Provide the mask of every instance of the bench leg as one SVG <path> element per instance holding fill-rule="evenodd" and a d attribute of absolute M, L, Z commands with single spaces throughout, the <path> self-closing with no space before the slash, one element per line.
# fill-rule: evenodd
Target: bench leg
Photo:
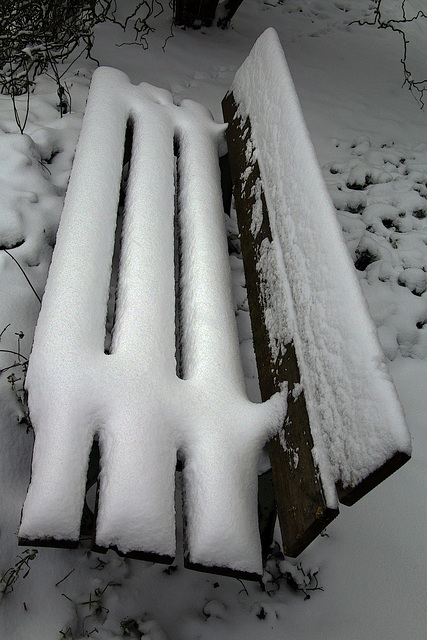
<path fill-rule="evenodd" d="M 265 564 L 273 543 L 274 532 L 277 516 L 277 508 L 273 480 L 272 469 L 258 476 L 258 508 L 259 526 L 261 542 L 263 564 Z"/>

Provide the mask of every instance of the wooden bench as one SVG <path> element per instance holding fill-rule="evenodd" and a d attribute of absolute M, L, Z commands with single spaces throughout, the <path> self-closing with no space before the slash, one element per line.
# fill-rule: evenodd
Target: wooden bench
<path fill-rule="evenodd" d="M 175 472 L 177 453 L 183 459 L 185 564 L 192 568 L 256 579 L 263 572 L 257 502 L 257 460 L 263 442 L 277 432 L 269 446 L 285 554 L 298 555 L 337 513 L 338 499 L 350 505 L 409 458 L 410 443 L 403 416 L 315 160 L 280 44 L 273 30 L 265 32 L 238 73 L 223 104 L 228 127 L 227 136 L 263 403 L 251 403 L 246 397 L 231 290 L 218 157 L 224 126 L 214 123 L 206 109 L 189 100 L 177 107 L 168 92 L 144 84 L 134 87 L 123 73 L 102 67 L 94 75 L 35 336 L 26 382 L 35 440 L 32 475 L 19 532 L 20 545 L 78 546 L 90 452 L 96 439 L 101 453 L 94 548 L 170 563 L 175 555 Z M 261 483 L 264 556 L 271 541 L 274 512 L 267 475 Z M 110 289 L 117 289 L 112 341 L 106 340 L 106 309 L 115 303 Z M 131 149 L 123 221 L 121 230 L 120 187 L 128 172 L 126 149 Z M 118 285 L 111 274 L 120 254 Z"/>

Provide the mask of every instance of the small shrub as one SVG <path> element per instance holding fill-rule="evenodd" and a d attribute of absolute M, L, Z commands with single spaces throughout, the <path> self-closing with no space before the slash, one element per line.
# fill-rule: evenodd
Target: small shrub
<path fill-rule="evenodd" d="M 23 571 L 22 577 L 25 578 L 28 574 L 30 570 L 30 562 L 35 558 L 38 553 L 36 549 L 26 549 L 22 555 L 18 556 L 19 560 L 15 565 L 7 570 L 0 579 L 0 593 L 6 595 L 13 592 L 15 584 Z"/>
<path fill-rule="evenodd" d="M 61 80 L 71 64 L 84 54 L 90 58 L 94 42 L 94 29 L 96 25 L 108 20 L 117 23 L 125 30 L 130 19 L 134 18 L 135 42 L 146 47 L 145 35 L 154 30 L 146 20 L 164 9 L 157 0 L 145 0 L 137 3 L 132 14 L 122 23 L 116 19 L 117 0 L 66 0 L 3 0 L 0 4 L 0 23 L 2 27 L 0 42 L 0 92 L 9 95 L 13 102 L 15 118 L 21 133 L 24 131 L 29 114 L 29 96 L 35 82 L 35 78 L 42 73 L 50 73 L 57 83 L 58 105 L 61 115 L 69 110 L 69 91 Z M 24 116 L 19 115 L 15 98 L 27 94 L 26 109 Z M 69 64 L 65 72 L 59 73 L 58 66 L 61 62 Z"/>

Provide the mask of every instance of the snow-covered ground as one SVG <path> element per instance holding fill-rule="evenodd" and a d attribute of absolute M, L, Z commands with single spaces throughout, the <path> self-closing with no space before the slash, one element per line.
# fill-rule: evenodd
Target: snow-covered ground
<path fill-rule="evenodd" d="M 245 0 L 228 30 L 175 31 L 163 52 L 162 46 L 169 32 L 168 11 L 156 18 L 156 32 L 150 36 L 148 51 L 129 46 L 117 47 L 124 35 L 110 24 L 98 28 L 94 53 L 101 63 L 125 71 L 134 83 L 145 81 L 172 92 L 177 102 L 189 97 L 209 107 L 218 123 L 222 120 L 220 102 L 257 37 L 269 26 L 274 26 L 282 42 L 312 139 L 384 350 L 403 406 L 413 440 L 413 460 L 350 510 L 342 506 L 340 517 L 296 561 L 271 557 L 264 578 L 264 591 L 258 584 L 185 570 L 180 553 L 172 567 L 120 559 L 112 550 L 104 556 L 80 550 L 40 549 L 3 594 L 0 603 L 0 637 L 5 640 L 50 640 L 89 637 L 105 640 L 127 636 L 175 640 L 216 639 L 300 639 L 423 638 L 426 621 L 424 590 L 427 562 L 425 533 L 427 521 L 425 492 L 427 341 L 427 119 L 407 90 L 402 88 L 401 41 L 394 33 L 346 24 L 362 15 L 370 3 L 359 0 L 289 0 L 283 4 Z M 27 432 L 23 407 L 18 398 L 39 309 L 90 80 L 95 64 L 80 62 L 67 73 L 72 113 L 59 118 L 55 85 L 48 77 L 40 77 L 32 100 L 30 118 L 23 137 L 18 133 L 9 98 L 0 98 L 0 248 L 0 348 L 14 353 L 0 352 L 2 371 L 0 378 L 1 408 L 0 491 L 0 577 L 28 554 L 17 546 L 16 534 L 29 479 L 32 444 L 32 432 Z M 425 30 L 412 29 L 409 60 L 414 76 L 423 76 L 427 48 Z M 232 257 L 238 315 L 243 316 L 241 338 L 245 338 L 245 305 L 241 287 L 240 259 Z"/>

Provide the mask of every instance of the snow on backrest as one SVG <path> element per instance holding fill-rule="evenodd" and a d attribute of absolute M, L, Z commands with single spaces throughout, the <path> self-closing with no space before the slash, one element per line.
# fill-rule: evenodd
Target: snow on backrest
<path fill-rule="evenodd" d="M 324 487 L 330 501 L 334 500 L 336 482 L 345 486 L 355 486 L 380 467 L 397 452 L 410 453 L 411 445 L 401 406 L 386 366 L 383 354 L 351 261 L 306 128 L 291 76 L 276 32 L 269 28 L 258 40 L 248 57 L 237 72 L 230 90 L 238 106 L 238 114 L 244 123 L 250 117 L 252 137 L 248 155 L 258 161 L 272 232 L 272 244 L 266 243 L 266 254 L 257 265 L 259 270 L 274 268 L 269 255 L 273 252 L 279 279 L 288 295 L 282 300 L 274 301 L 280 289 L 270 291 L 271 305 L 278 313 L 286 306 L 282 319 L 277 316 L 269 328 L 272 354 L 279 344 L 288 344 L 289 327 L 294 341 L 314 442 L 314 454 L 324 480 L 330 478 L 329 486 Z M 262 279 L 266 282 L 274 280 L 267 271 Z M 253 218 L 253 225 L 260 225 L 260 221 Z"/>
<path fill-rule="evenodd" d="M 168 558 L 175 553 L 175 471 L 177 450 L 185 456 L 184 478 L 186 533 L 190 562 L 257 573 L 262 570 L 257 514 L 257 459 L 263 443 L 283 423 L 286 402 L 283 394 L 264 404 L 252 404 L 246 397 L 233 307 L 218 165 L 218 143 L 225 127 L 215 123 L 206 109 L 189 100 L 176 107 L 169 92 L 144 84 L 135 87 L 120 71 L 100 67 L 94 75 L 35 336 L 26 382 L 35 441 L 31 482 L 23 510 L 19 537 L 30 540 L 78 540 L 89 454 L 94 436 L 98 434 L 101 452 L 101 474 L 96 542 L 101 547 L 116 547 L 120 552 L 140 551 Z M 104 354 L 105 325 L 127 121 L 133 125 L 133 143 L 124 217 L 114 334 L 110 354 Z M 175 355 L 174 180 L 174 141 L 178 141 L 179 212 L 182 253 L 180 295 L 184 379 L 177 377 Z"/>

